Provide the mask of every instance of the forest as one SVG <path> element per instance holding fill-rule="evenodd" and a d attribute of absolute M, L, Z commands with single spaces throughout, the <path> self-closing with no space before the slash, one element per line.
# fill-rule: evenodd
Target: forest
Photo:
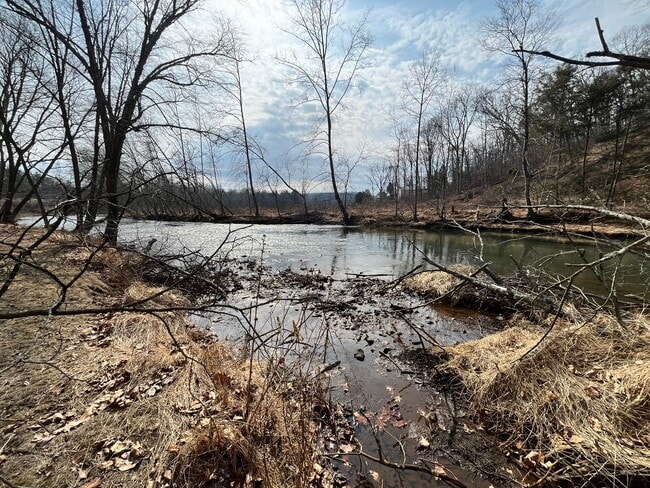
<path fill-rule="evenodd" d="M 416 222 L 421 204 L 436 208 L 439 219 L 445 220 L 449 201 L 462 196 L 467 201 L 489 189 L 489 197 L 477 203 L 498 206 L 504 199 L 524 204 L 595 203 L 611 208 L 616 203 L 642 200 L 648 187 L 642 181 L 621 199 L 620 180 L 648 174 L 634 149 L 647 134 L 648 70 L 624 59 L 563 64 L 532 53 L 543 48 L 559 22 L 532 1 L 517 19 L 507 16 L 517 5 L 502 1 L 500 14 L 482 24 L 484 48 L 511 61 L 497 87 L 457 81 L 436 52 L 421 52 L 404 73 L 402 100 L 394 100 L 392 143 L 382 149 L 366 148 L 350 155 L 337 146 L 334 122 L 346 116 L 341 104 L 344 97 L 356 96 L 352 89 L 370 43 L 363 21 L 350 39 L 332 29 L 350 49 L 342 53 L 322 53 L 322 70 L 313 60 L 279 59 L 304 89 L 306 99 L 320 100 L 318 127 L 296 157 L 271 160 L 246 125 L 241 64 L 247 62 L 240 33 L 224 22 L 213 38 L 189 43 L 186 50 L 171 49 L 159 40 L 176 34 L 174 29 L 199 6 L 191 3 L 148 11 L 88 5 L 84 22 L 72 4 L 66 16 L 40 4 L 9 2 L 3 11 L 2 60 L 3 79 L 2 198 L 0 220 L 11 223 L 21 212 L 74 215 L 80 228 L 91 228 L 99 213 L 107 215 L 112 230 L 124 213 L 142 216 L 202 218 L 239 214 L 310 212 L 309 193 L 332 193 L 325 203 L 337 204 L 343 221 L 355 203 L 375 201 L 404 212 Z M 647 26 L 619 33 L 614 40 L 621 51 L 643 60 L 649 45 Z M 344 26 L 339 4 L 330 21 Z M 318 54 L 307 38 L 299 37 L 306 50 Z M 295 24 L 295 28 L 310 33 L 310 25 Z M 351 187 L 353 173 L 365 174 Z M 507 22 L 513 23 L 511 31 L 502 33 Z"/>

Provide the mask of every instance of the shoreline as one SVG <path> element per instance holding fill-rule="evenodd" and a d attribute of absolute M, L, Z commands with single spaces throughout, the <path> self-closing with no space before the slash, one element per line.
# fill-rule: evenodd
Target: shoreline
<path fill-rule="evenodd" d="M 523 217 L 516 217 L 506 220 L 493 217 L 469 218 L 463 215 L 456 219 L 425 219 L 417 221 L 384 216 L 368 217 L 361 215 L 352 216 L 351 228 L 370 229 L 438 231 L 442 230 L 458 232 L 464 232 L 463 228 L 471 231 L 516 234 L 555 234 L 560 235 L 568 233 L 585 237 L 597 236 L 618 239 L 627 239 L 642 236 L 642 231 L 629 223 L 610 218 L 593 219 L 585 212 L 572 219 L 563 220 L 555 215 L 540 215 L 536 222 Z M 240 224 L 245 225 L 329 225 L 344 226 L 337 215 L 322 213 L 292 214 L 280 216 L 264 216 L 236 215 L 213 217 L 206 217 L 158 214 L 153 216 L 129 215 L 132 220 L 190 223 Z"/>

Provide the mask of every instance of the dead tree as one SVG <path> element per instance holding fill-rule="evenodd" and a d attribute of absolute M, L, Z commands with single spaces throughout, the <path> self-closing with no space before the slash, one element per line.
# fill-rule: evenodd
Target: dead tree
<path fill-rule="evenodd" d="M 546 50 L 543 51 L 520 49 L 513 50 L 513 52 L 520 52 L 535 55 L 539 55 L 573 65 L 592 67 L 607 66 L 617 66 L 642 69 L 645 70 L 650 70 L 650 57 L 631 55 L 613 51 L 609 47 L 605 39 L 603 30 L 598 17 L 595 18 L 596 27 L 601 45 L 601 50 L 587 52 L 585 58 L 609 58 L 613 60 L 609 61 L 601 61 L 589 59 L 583 60 L 565 57 Z"/>

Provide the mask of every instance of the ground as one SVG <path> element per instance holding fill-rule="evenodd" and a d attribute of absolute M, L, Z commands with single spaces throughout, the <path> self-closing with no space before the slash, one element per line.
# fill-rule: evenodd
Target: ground
<path fill-rule="evenodd" d="M 233 349 L 193 326 L 184 313 L 170 311 L 154 313 L 123 312 L 119 309 L 144 297 L 160 294 L 148 305 L 160 309 L 188 306 L 188 301 L 178 293 L 149 286 L 138 279 L 137 261 L 109 248 L 98 253 L 90 266 L 70 288 L 60 314 L 90 308 L 106 312 L 66 315 L 41 315 L 3 320 L 0 347 L 0 481 L 9 487 L 112 486 L 219 486 L 265 479 L 268 486 L 308 486 L 314 475 L 316 428 L 312 411 L 318 388 L 305 382 L 302 389 L 284 380 L 279 366 L 240 357 Z M 70 234 L 56 234 L 32 252 L 2 298 L 0 313 L 18 315 L 27 310 L 46 309 L 57 301 L 57 286 L 39 268 L 65 282 L 74 277 L 95 247 Z M 0 227 L 3 254 L 23 231 L 14 226 Z M 34 241 L 43 231 L 30 231 L 20 243 L 23 247 Z M 11 263 L 4 259 L 3 275 L 6 279 Z M 294 433 L 298 426 L 303 433 L 297 443 Z"/>

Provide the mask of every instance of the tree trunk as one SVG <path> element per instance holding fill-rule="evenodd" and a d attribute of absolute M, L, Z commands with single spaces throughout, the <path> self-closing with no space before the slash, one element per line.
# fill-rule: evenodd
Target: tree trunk
<path fill-rule="evenodd" d="M 525 201 L 528 208 L 527 215 L 530 218 L 534 217 L 535 213 L 532 207 L 531 193 L 532 175 L 530 168 L 528 157 L 530 134 L 530 117 L 529 94 L 530 85 L 528 63 L 524 60 L 522 60 L 523 74 L 523 80 L 524 104 L 523 108 L 524 124 L 524 134 L 522 148 L 522 164 L 525 181 Z"/>

